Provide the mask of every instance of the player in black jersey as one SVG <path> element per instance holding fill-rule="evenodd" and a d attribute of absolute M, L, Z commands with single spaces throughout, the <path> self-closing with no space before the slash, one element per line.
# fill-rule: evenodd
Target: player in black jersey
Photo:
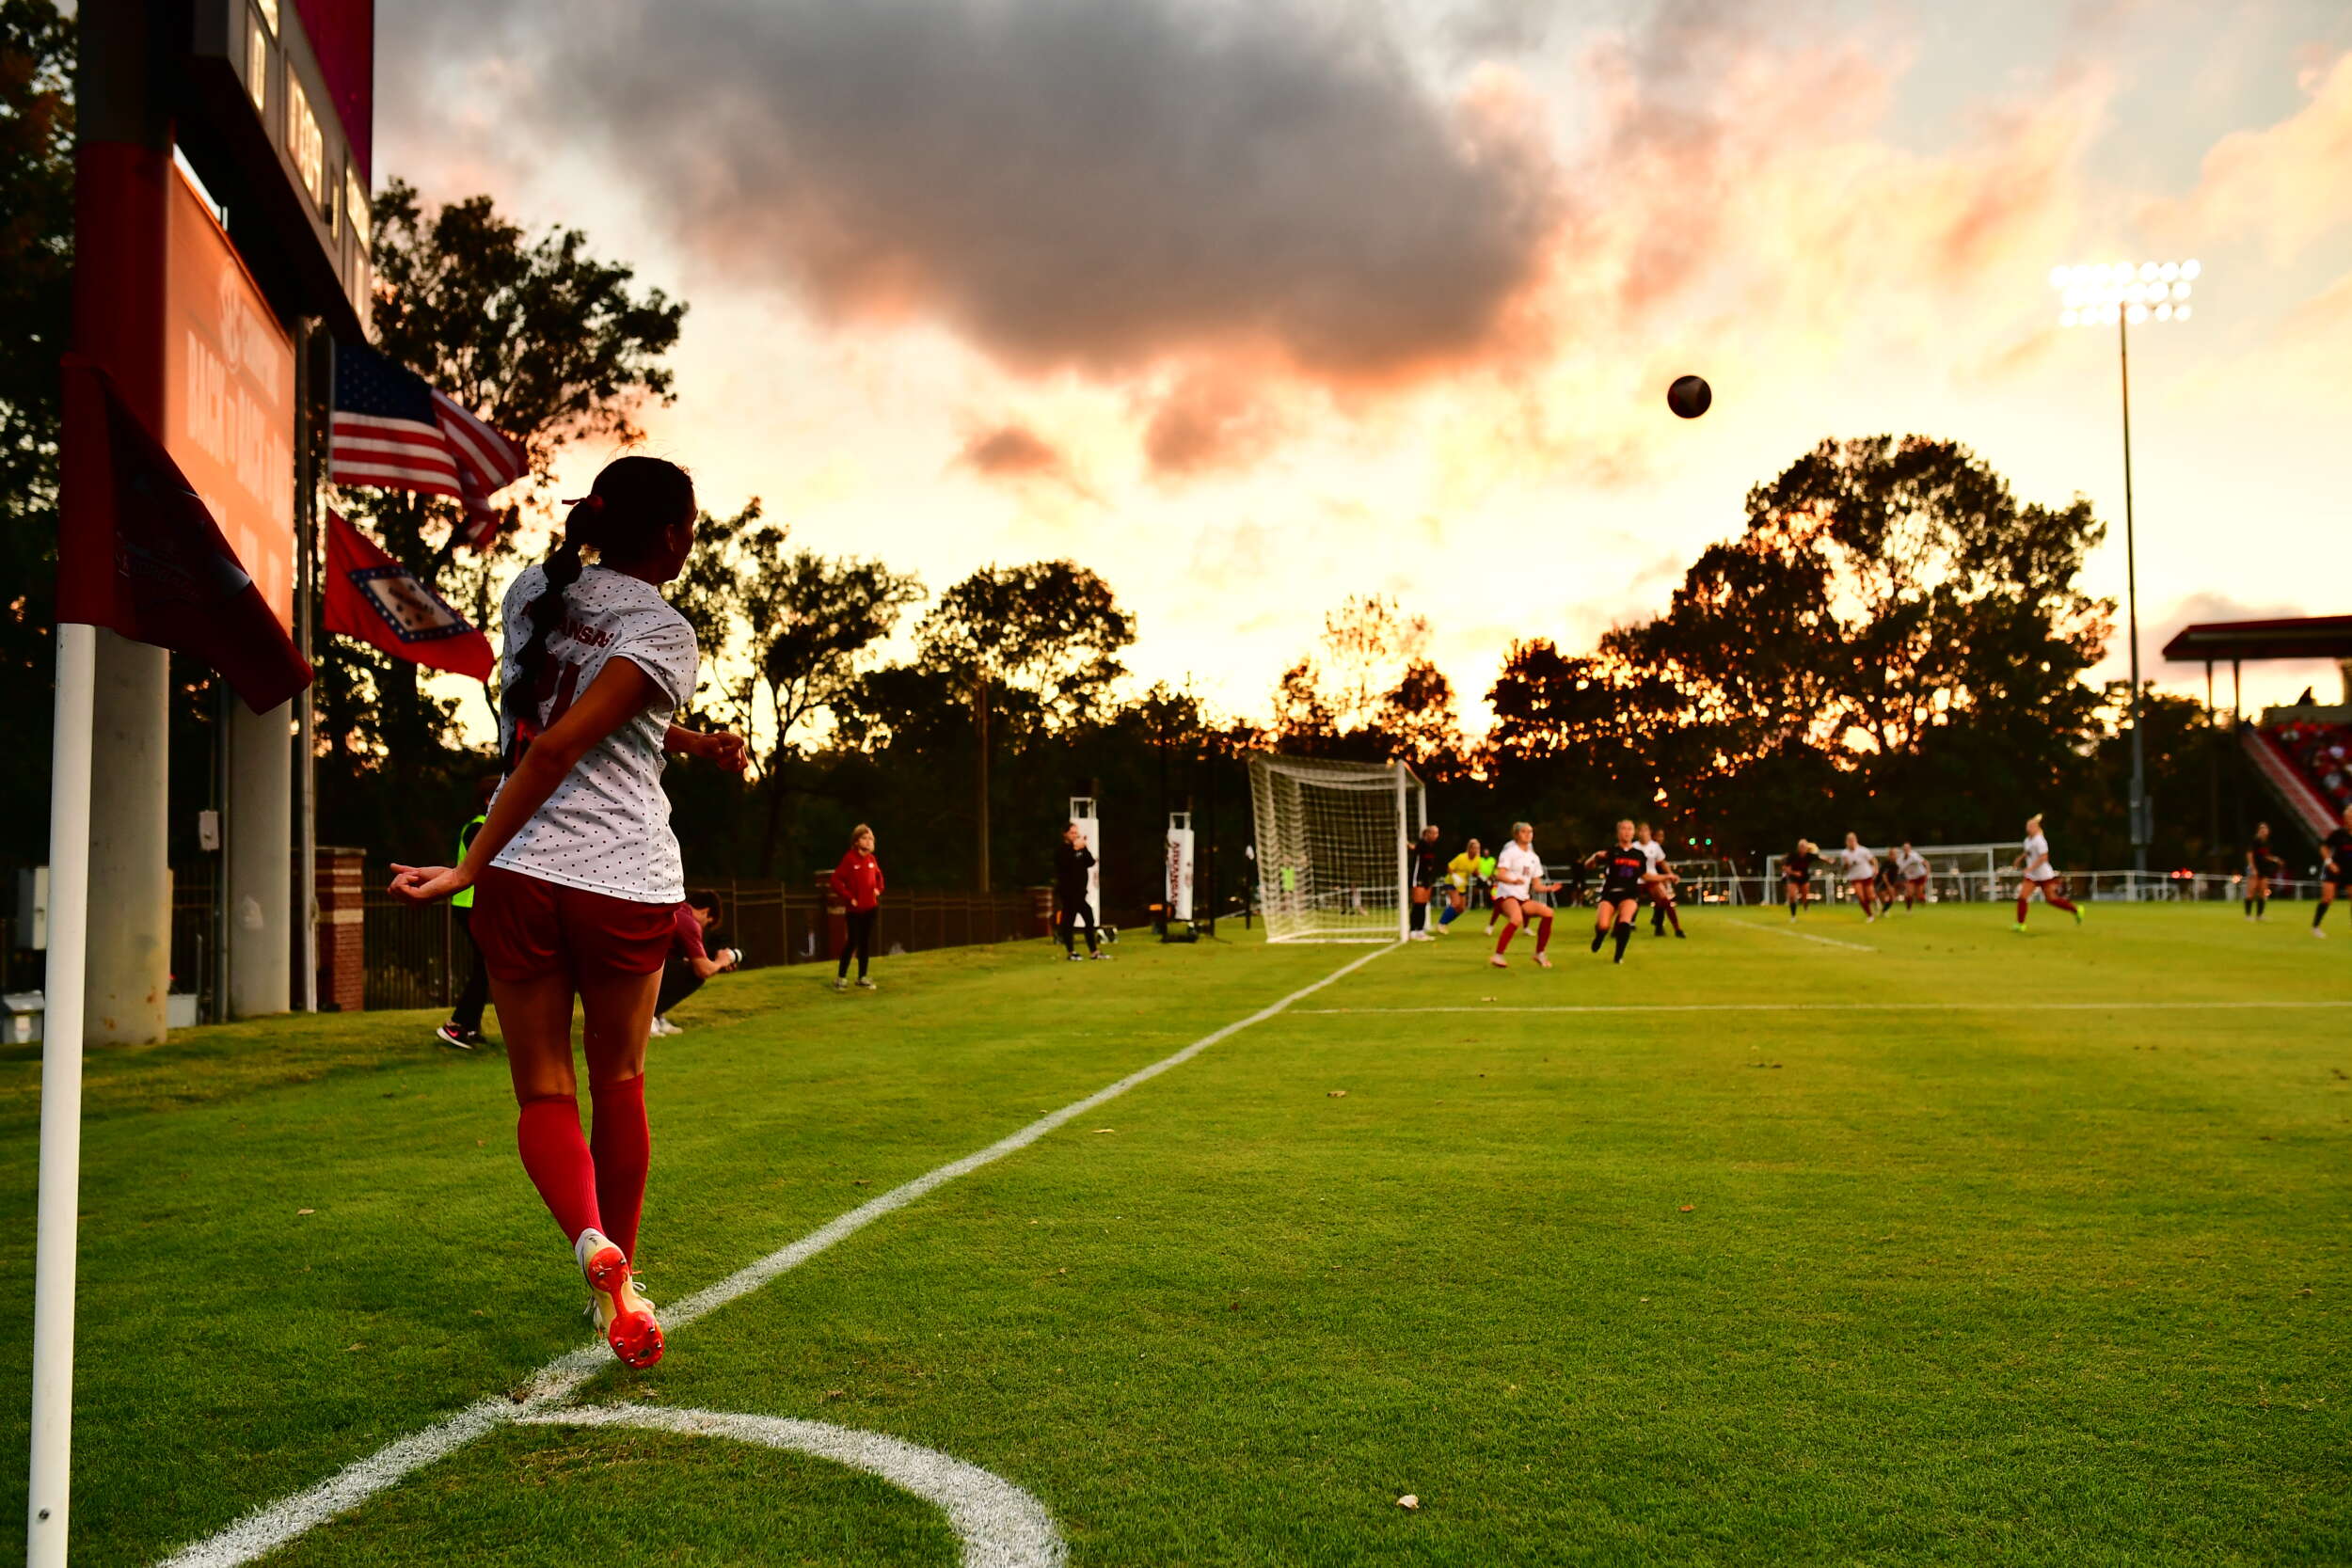
<path fill-rule="evenodd" d="M 2323 865 L 2317 903 L 2311 927 L 2314 937 L 2325 937 L 2322 922 L 2335 896 L 2352 895 L 2352 805 L 2348 805 L 2344 812 L 2341 823 L 2322 843 Z"/>
<path fill-rule="evenodd" d="M 1813 900 L 1813 869 L 1819 859 L 1818 846 L 1800 837 L 1794 852 L 1785 858 L 1782 863 L 1785 889 L 1790 920 L 1794 920 L 1804 905 Z"/>
<path fill-rule="evenodd" d="M 2257 824 L 2253 836 L 2247 848 L 2243 888 L 2243 907 L 2247 920 L 2260 921 L 2265 918 L 2272 876 L 2283 865 L 2271 846 L 2271 830 L 2265 821 Z"/>
<path fill-rule="evenodd" d="M 1651 868 L 1651 860 L 1635 839 L 1635 825 L 1629 819 L 1617 822 L 1615 844 L 1587 858 L 1586 864 L 1599 867 L 1602 878 L 1596 903 L 1597 924 L 1590 950 L 1597 954 L 1613 932 L 1615 947 L 1613 962 L 1621 963 L 1635 927 L 1636 909 L 1650 896 L 1659 876 Z"/>

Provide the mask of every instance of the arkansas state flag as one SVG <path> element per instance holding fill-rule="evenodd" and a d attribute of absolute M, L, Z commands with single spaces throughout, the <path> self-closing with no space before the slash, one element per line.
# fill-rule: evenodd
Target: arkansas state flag
<path fill-rule="evenodd" d="M 126 638 L 191 655 L 217 671 L 256 713 L 268 713 L 309 687 L 314 674 L 171 456 L 119 398 L 109 377 L 95 362 L 71 355 L 64 361 L 64 417 L 79 438 L 68 443 L 57 578 L 57 619 L 108 627 Z"/>
<path fill-rule="evenodd" d="M 363 641 L 393 656 L 421 665 L 448 670 L 486 683 L 496 660 L 486 637 L 471 626 L 437 594 L 339 515 L 329 513 L 325 622 L 328 630 Z"/>

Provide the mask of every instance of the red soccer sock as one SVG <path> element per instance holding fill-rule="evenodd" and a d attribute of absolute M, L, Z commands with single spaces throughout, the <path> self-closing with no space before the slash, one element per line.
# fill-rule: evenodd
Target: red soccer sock
<path fill-rule="evenodd" d="M 1516 925 L 1506 922 L 1502 927 L 1495 949 L 1496 954 L 1500 956 L 1508 948 L 1518 929 Z"/>
<path fill-rule="evenodd" d="M 537 1097 L 520 1103 L 516 1141 L 524 1168 L 568 1241 L 575 1241 L 585 1229 L 599 1228 L 596 1171 L 586 1140 L 582 1136 L 576 1095 Z"/>
<path fill-rule="evenodd" d="M 2026 895 L 2021 895 L 2017 902 L 2017 923 L 2022 926 L 2026 922 L 2027 905 L 2028 900 Z"/>
<path fill-rule="evenodd" d="M 1552 934 L 1553 921 L 1549 915 L 1540 919 L 1537 928 L 1535 951 L 1539 955 L 1545 952 Z"/>
<path fill-rule="evenodd" d="M 649 1165 L 650 1137 L 644 1098 L 643 1075 L 607 1084 L 592 1090 L 594 1123 L 591 1142 L 597 1205 L 606 1233 L 634 1264 L 644 1188 Z"/>
<path fill-rule="evenodd" d="M 2044 901 L 2054 908 L 2065 912 L 2074 912 L 2075 907 L 2065 895 L 2044 893 Z"/>

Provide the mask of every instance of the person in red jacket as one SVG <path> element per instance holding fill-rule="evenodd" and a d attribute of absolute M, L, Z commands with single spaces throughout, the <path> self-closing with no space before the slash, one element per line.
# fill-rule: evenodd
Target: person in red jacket
<path fill-rule="evenodd" d="M 852 830 L 850 847 L 830 878 L 829 889 L 845 908 L 846 934 L 839 957 L 834 990 L 845 990 L 848 986 L 848 968 L 853 953 L 858 964 L 858 987 L 875 990 L 875 982 L 868 976 L 868 963 L 883 878 L 874 852 L 875 838 L 871 828 L 862 823 Z"/>

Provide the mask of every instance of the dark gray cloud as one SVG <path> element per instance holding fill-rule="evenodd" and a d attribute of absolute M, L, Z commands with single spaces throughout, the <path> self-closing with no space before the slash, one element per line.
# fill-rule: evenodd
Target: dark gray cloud
<path fill-rule="evenodd" d="M 1475 353 L 1500 331 L 1504 308 L 1534 277 L 1557 217 L 1553 170 L 1534 139 L 1445 101 L 1416 73 L 1375 8 L 1279 0 L 1201 5 L 1174 0 L 578 0 L 537 6 L 539 63 L 540 96 L 531 111 L 549 135 L 604 137 L 617 177 L 643 190 L 701 261 L 750 280 L 776 279 L 835 317 L 895 312 L 937 318 L 1015 369 L 1124 372 L 1163 358 L 1242 344 L 1274 350 L 1309 375 L 1379 378 Z"/>

